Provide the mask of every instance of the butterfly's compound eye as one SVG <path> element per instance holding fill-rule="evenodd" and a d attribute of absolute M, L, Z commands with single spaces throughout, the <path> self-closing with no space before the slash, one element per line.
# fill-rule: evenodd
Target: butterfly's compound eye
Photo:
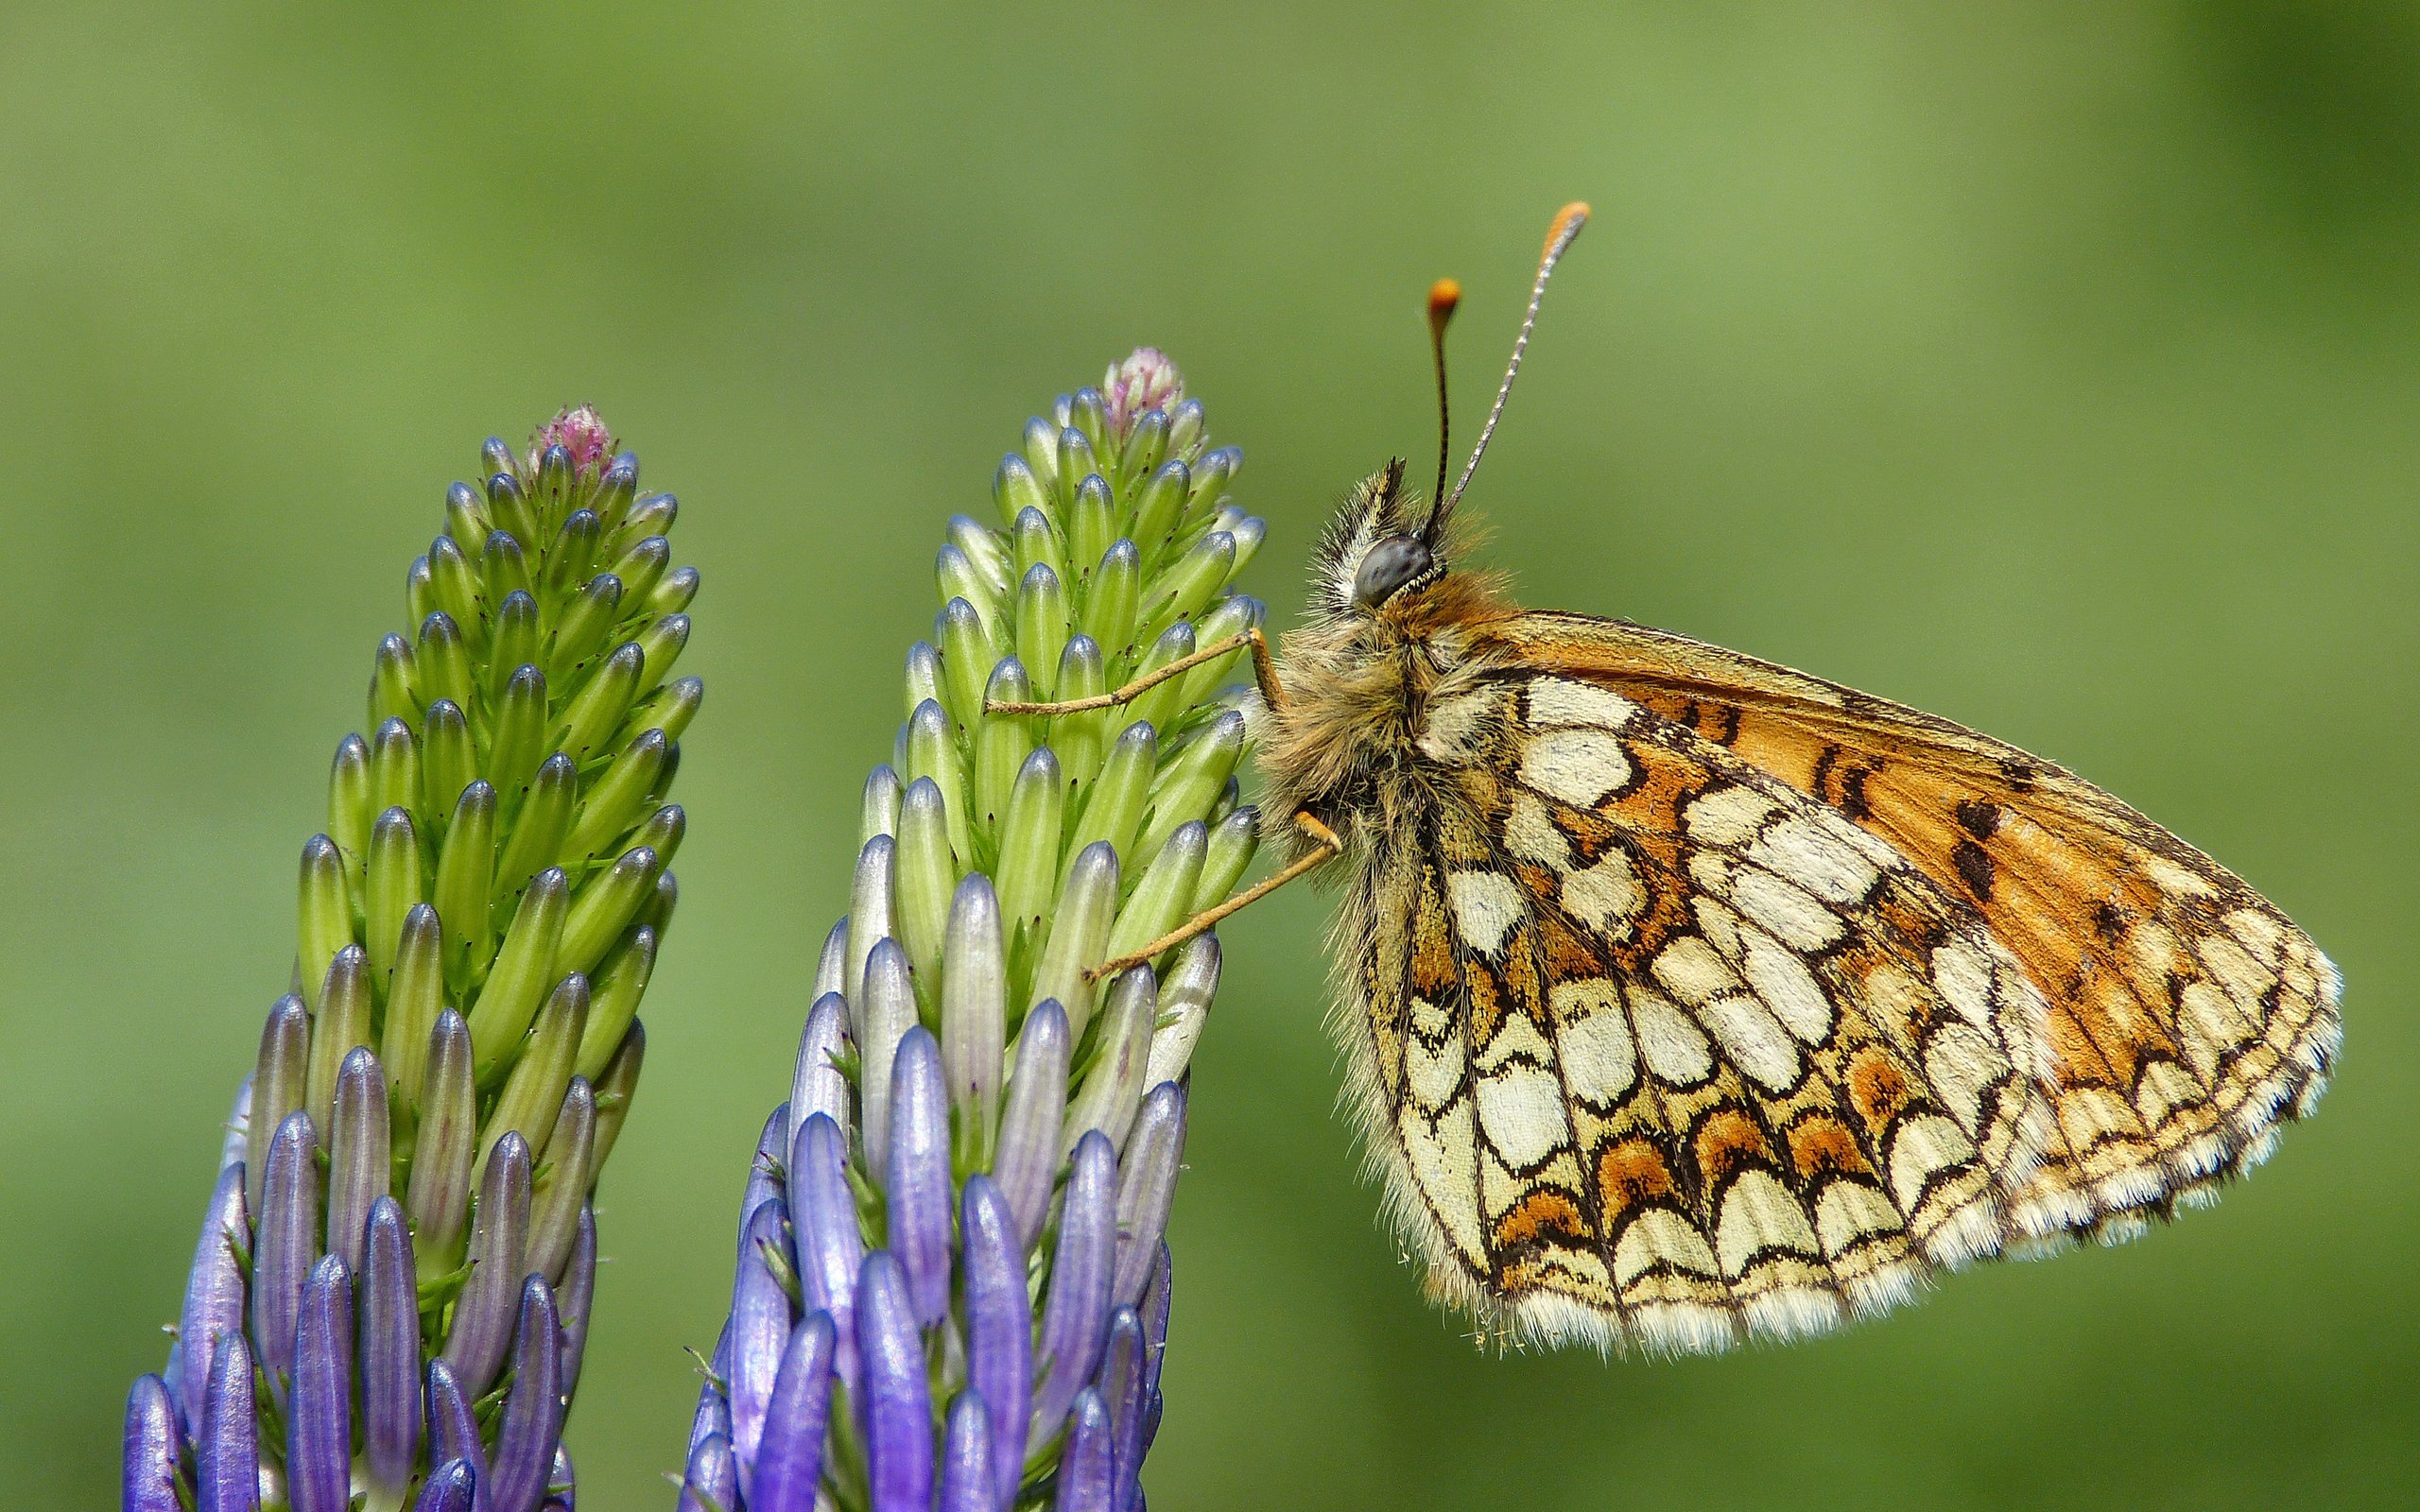
<path fill-rule="evenodd" d="M 1423 542 L 1410 535 L 1394 535 L 1381 539 L 1371 547 L 1356 572 L 1354 596 L 1356 607 L 1365 610 L 1375 609 L 1408 584 L 1427 575 L 1433 566 L 1433 556 Z"/>

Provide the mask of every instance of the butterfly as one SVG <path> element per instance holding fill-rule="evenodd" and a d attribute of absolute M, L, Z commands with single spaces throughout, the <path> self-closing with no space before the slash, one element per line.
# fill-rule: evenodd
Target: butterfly
<path fill-rule="evenodd" d="M 1521 610 L 1463 558 L 1454 510 L 1500 418 L 1550 274 L 1588 215 L 1573 204 L 1555 220 L 1495 408 L 1451 492 L 1443 419 L 1436 504 L 1423 507 L 1395 461 L 1350 491 L 1316 555 L 1306 622 L 1275 650 L 1247 632 L 1266 711 L 1259 764 L 1294 858 L 1275 875 L 1099 972 L 1142 962 L 1300 875 L 1333 868 L 1343 876 L 1332 951 L 1352 1102 L 1395 1224 L 1426 1259 L 1430 1291 L 1502 1340 L 1687 1352 L 1814 1333 L 1893 1307 L 1938 1273 L 1999 1254 L 2131 1236 L 2269 1155 L 2282 1123 L 2311 1111 L 2341 1044 L 2339 972 L 2286 915 L 2204 853 L 2059 765 L 1929 714 L 1698 641 L 1611 618 Z M 1460 289 L 1441 281 L 1428 314 L 1443 415 L 1443 333 Z M 1097 702 L 1113 702 L 1236 646 L 1221 642 Z"/>

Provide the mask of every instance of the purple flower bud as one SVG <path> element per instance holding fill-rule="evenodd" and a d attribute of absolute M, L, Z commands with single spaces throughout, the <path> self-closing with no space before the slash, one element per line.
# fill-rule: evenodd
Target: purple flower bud
<path fill-rule="evenodd" d="M 558 1444 L 548 1483 L 548 1498 L 544 1503 L 545 1512 L 574 1512 L 576 1498 L 576 1473 L 567 1449 Z"/>
<path fill-rule="evenodd" d="M 504 1407 L 489 1489 L 489 1500 L 493 1512 L 534 1512 L 544 1497 L 561 1434 L 563 1411 L 560 1374 L 560 1328 L 552 1293 L 543 1279 L 532 1275 L 522 1285 L 510 1391 Z"/>
<path fill-rule="evenodd" d="M 366 1462 L 371 1483 L 381 1489 L 398 1492 L 409 1477 L 418 1445 L 421 1418 L 419 1397 L 419 1322 L 410 1234 L 400 1205 L 390 1196 L 381 1196 L 372 1206 L 365 1228 L 364 1256 L 359 1286 L 360 1324 L 356 1350 L 359 1357 Z"/>
<path fill-rule="evenodd" d="M 597 1257 L 597 1239 L 593 1208 L 582 1206 L 570 1253 L 556 1293 L 562 1332 L 562 1392 L 567 1400 L 575 1394 L 582 1361 Z"/>
<path fill-rule="evenodd" d="M 789 1107 L 793 1141 L 805 1119 L 819 1112 L 830 1117 L 844 1132 L 849 1125 L 851 1092 L 847 1080 L 832 1063 L 832 1057 L 847 1046 L 848 1005 L 836 990 L 820 994 L 806 1018 L 796 1062 Z"/>
<path fill-rule="evenodd" d="M 748 1254 L 751 1219 L 759 1207 L 777 1196 L 782 1190 L 784 1161 L 787 1155 L 789 1118 L 787 1104 L 777 1106 L 762 1127 L 755 1154 L 750 1165 L 739 1211 L 738 1235 L 741 1256 Z"/>
<path fill-rule="evenodd" d="M 1159 1255 L 1173 1199 L 1184 1133 L 1185 1093 L 1181 1085 L 1162 1082 L 1144 1100 L 1121 1164 L 1116 1200 L 1117 1252 L 1112 1288 L 1113 1302 L 1129 1307 L 1139 1302 Z"/>
<path fill-rule="evenodd" d="M 855 1289 L 863 1256 L 855 1201 L 847 1180 L 845 1137 L 828 1115 L 812 1114 L 801 1127 L 789 1167 L 791 1212 L 804 1310 L 828 1313 L 836 1331 L 836 1369 L 854 1392 L 857 1385 L 855 1314 Z"/>
<path fill-rule="evenodd" d="M 326 1251 L 341 1258 L 349 1271 L 358 1271 L 362 1263 L 364 1228 L 372 1204 L 387 1194 L 390 1176 L 389 1127 L 386 1075 L 373 1054 L 366 1048 L 356 1048 L 346 1056 L 338 1072 L 335 1100 L 335 1121 L 331 1135 Z"/>
<path fill-rule="evenodd" d="M 714 1435 L 698 1444 L 690 1454 L 677 1512 L 731 1512 L 739 1505 L 735 1463 L 727 1438 Z"/>
<path fill-rule="evenodd" d="M 932 1504 L 934 1486 L 933 1426 L 926 1362 L 905 1276 L 894 1257 L 878 1249 L 866 1257 L 861 1274 L 856 1324 L 863 1379 L 860 1397 L 871 1512 L 923 1512 Z"/>
<path fill-rule="evenodd" d="M 732 1427 L 730 1409 L 725 1391 L 729 1366 L 731 1332 L 730 1323 L 726 1320 L 703 1377 L 687 1443 L 691 1454 L 710 1437 L 719 1436 L 728 1443 Z"/>
<path fill-rule="evenodd" d="M 177 1408 L 162 1378 L 147 1374 L 137 1379 L 130 1393 L 125 1413 L 122 1453 L 122 1512 L 181 1512 L 177 1491 L 183 1438 L 177 1421 Z"/>
<path fill-rule="evenodd" d="M 221 1334 L 210 1366 L 204 1408 L 196 1447 L 196 1512 L 256 1512 L 260 1504 L 260 1472 L 255 1425 L 254 1366 L 252 1355 L 240 1331 L 229 1331 Z"/>
<path fill-rule="evenodd" d="M 301 1300 L 288 1407 L 286 1465 L 288 1500 L 294 1512 L 345 1512 L 350 1497 L 351 1435 L 352 1330 L 352 1288 L 349 1271 L 340 1256 L 329 1255 L 319 1260 L 309 1273 Z"/>
<path fill-rule="evenodd" d="M 864 1146 L 871 1160 L 889 1148 L 889 1105 L 893 1061 L 900 1040 L 918 1020 L 909 962 L 900 943 L 887 937 L 874 943 L 867 960 L 856 1039 L 862 1060 L 861 1086 Z"/>
<path fill-rule="evenodd" d="M 204 1419 L 204 1406 L 221 1337 L 242 1334 L 246 1304 L 246 1268 L 250 1262 L 250 1224 L 245 1201 L 246 1173 L 240 1166 L 223 1169 L 206 1211 L 189 1276 L 188 1287 L 178 1329 L 178 1345 L 172 1372 L 182 1432 L 198 1435 Z"/>
<path fill-rule="evenodd" d="M 275 1393 L 281 1378 L 290 1374 L 297 1321 L 304 1281 L 320 1252 L 319 1189 L 313 1122 L 307 1113 L 296 1112 L 280 1124 L 271 1144 L 252 1271 L 252 1330 L 255 1354 Z"/>
<path fill-rule="evenodd" d="M 485 1512 L 490 1503 L 487 1495 L 488 1463 L 470 1400 L 455 1373 L 443 1359 L 430 1362 L 427 1376 L 427 1419 L 429 1434 L 429 1459 L 438 1464 L 458 1459 L 470 1472 L 472 1505 L 475 1512 Z"/>
<path fill-rule="evenodd" d="M 774 1266 L 793 1272 L 786 1206 L 778 1195 L 769 1195 L 748 1215 L 737 1260 L 728 1326 L 726 1380 L 732 1424 L 731 1438 L 744 1487 L 748 1485 L 765 1428 L 766 1415 L 791 1330 L 790 1301 Z M 778 1112 L 766 1132 L 771 1138 L 786 1119 Z"/>
<path fill-rule="evenodd" d="M 1112 1424 L 1114 1512 L 1132 1507 L 1139 1487 L 1145 1394 L 1142 1363 L 1144 1345 L 1142 1327 L 1132 1307 L 1120 1307 L 1115 1315 L 1097 1387 L 1109 1410 Z"/>
<path fill-rule="evenodd" d="M 997 1478 L 993 1464 L 989 1416 L 978 1394 L 963 1390 L 953 1400 L 947 1416 L 940 1482 L 940 1512 L 995 1512 Z"/>
<path fill-rule="evenodd" d="M 413 1512 L 472 1512 L 474 1502 L 475 1471 L 470 1461 L 457 1458 L 446 1461 L 436 1469 L 425 1483 L 414 1503 Z"/>
<path fill-rule="evenodd" d="M 905 1272 L 918 1324 L 929 1328 L 948 1314 L 950 1297 L 951 1182 L 948 1119 L 938 1044 L 930 1032 L 918 1024 L 908 1029 L 899 1045 L 893 1068 L 890 1142 L 885 1182 L 889 1204 L 888 1246 Z"/>
<path fill-rule="evenodd" d="M 471 1272 L 457 1305 L 443 1353 L 465 1391 L 483 1395 L 500 1368 L 509 1344 L 515 1304 L 523 1276 L 529 1207 L 530 1169 L 527 1144 L 516 1132 L 509 1132 L 493 1148 L 482 1184 L 470 1248 Z"/>
<path fill-rule="evenodd" d="M 1113 1480 L 1115 1468 L 1113 1432 L 1108 1414 L 1097 1391 L 1088 1386 L 1076 1395 L 1069 1415 L 1071 1425 L 1059 1465 L 1054 1512 L 1112 1512 L 1114 1504 Z"/>
<path fill-rule="evenodd" d="M 1172 1299 L 1172 1258 L 1165 1239 L 1159 1246 L 1158 1257 L 1139 1312 L 1145 1331 L 1145 1380 L 1147 1392 L 1154 1399 L 1158 1396 L 1160 1374 L 1166 1351 Z"/>
<path fill-rule="evenodd" d="M 829 1314 L 813 1311 L 793 1329 L 776 1378 L 753 1469 L 747 1512 L 814 1512 L 827 1423 L 835 1350 L 835 1329 Z"/>
<path fill-rule="evenodd" d="M 1010 1505 L 1022 1475 L 1031 1402 L 1032 1336 L 1023 1243 L 1008 1200 L 990 1177 L 979 1174 L 968 1178 L 962 1203 L 967 1382 L 991 1412 L 990 1444 L 998 1482 L 995 1490 L 998 1506 Z"/>
<path fill-rule="evenodd" d="M 1111 1274 L 1114 1258 L 1115 1159 L 1106 1137 L 1095 1131 L 1082 1136 L 1072 1156 L 1042 1327 L 1040 1354 L 1050 1361 L 1049 1375 L 1040 1394 L 1034 1427 L 1045 1435 L 1057 1427 L 1078 1391 L 1095 1374 L 1109 1323 Z"/>
<path fill-rule="evenodd" d="M 1028 1014 L 1018 1038 L 1014 1068 L 1011 1074 L 993 1174 L 1016 1218 L 1020 1245 L 1029 1248 L 1039 1239 L 1052 1189 L 1068 1074 L 1070 1049 L 1067 1019 L 1056 1000 L 1046 1000 Z"/>

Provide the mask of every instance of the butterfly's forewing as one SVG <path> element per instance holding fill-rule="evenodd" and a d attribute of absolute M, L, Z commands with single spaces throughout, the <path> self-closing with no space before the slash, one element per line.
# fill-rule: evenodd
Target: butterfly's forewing
<path fill-rule="evenodd" d="M 1973 910 L 1849 819 L 1683 726 L 1601 688 L 1513 664 L 1471 679 L 1428 704 L 1412 776 L 1342 919 L 1352 1017 L 1366 1023 L 1365 1110 L 1405 1226 L 1427 1240 L 1440 1289 L 1484 1315 L 1538 1337 L 1708 1349 L 1748 1333 L 1787 1337 L 1889 1305 L 1930 1269 L 1996 1251 L 2007 1237 L 2011 1205 L 2049 1137 L 2044 1001 Z"/>
<path fill-rule="evenodd" d="M 2014 1214 L 2020 1232 L 2043 1239 L 2077 1230 L 2126 1231 L 2267 1154 L 2279 1121 L 2307 1111 L 2318 1094 L 2341 1037 L 2335 968 L 2280 911 L 2215 862 L 2117 799 L 2051 764 L 1930 715 L 1676 635 L 1580 615 L 1537 613 L 1497 622 L 1491 639 L 1520 663 L 1556 668 L 1618 693 L 1756 766 L 1878 839 L 1979 917 L 2046 997 L 2055 1124 Z"/>

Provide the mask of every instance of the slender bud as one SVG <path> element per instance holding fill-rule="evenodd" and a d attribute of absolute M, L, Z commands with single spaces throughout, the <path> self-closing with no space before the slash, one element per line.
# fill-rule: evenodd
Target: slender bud
<path fill-rule="evenodd" d="M 459 1260 L 468 1225 L 468 1203 L 477 1130 L 471 1039 L 461 1017 L 449 1007 L 441 1012 L 432 1030 L 418 1105 L 417 1144 L 407 1192 L 407 1210 L 416 1241 L 420 1280 L 424 1283 L 450 1272 Z"/>
<path fill-rule="evenodd" d="M 502 1139 L 515 1133 L 527 1143 L 532 1163 L 543 1159 L 574 1069 L 574 1063 L 589 1007 L 589 988 L 586 977 L 574 972 L 558 983 L 536 1018 L 485 1125 L 478 1159 L 482 1170 Z"/>
<path fill-rule="evenodd" d="M 1055 998 L 1066 1011 L 1070 1035 L 1080 1040 L 1089 1020 L 1094 989 L 1084 973 L 1106 957 L 1105 948 L 1116 908 L 1119 870 L 1116 853 L 1110 840 L 1098 840 L 1083 846 L 1075 855 L 1034 980 L 1032 999 Z"/>
<path fill-rule="evenodd" d="M 1051 1192 L 1066 1095 L 1072 1040 L 1063 1011 L 1057 1000 L 1046 1000 L 1026 1016 L 1018 1040 L 1013 1069 L 1010 1074 L 993 1174 L 1015 1219 L 1021 1246 L 1030 1247 L 1039 1236 Z"/>
<path fill-rule="evenodd" d="M 538 874 L 525 894 L 490 974 L 470 1013 L 475 1058 L 482 1083 L 490 1080 L 527 1027 L 555 976 L 553 969 L 567 907 L 567 884 L 563 871 L 551 868 Z"/>
<path fill-rule="evenodd" d="M 594 1091 L 585 1078 L 574 1077 L 565 1091 L 554 1125 L 544 1144 L 544 1165 L 537 1179 L 527 1266 L 552 1283 L 561 1279 L 577 1238 L 579 1218 L 594 1177 L 596 1117 Z"/>
<path fill-rule="evenodd" d="M 988 878 L 974 872 L 959 884 L 951 903 L 944 949 L 940 1017 L 942 1067 L 949 1099 L 957 1111 L 960 1129 L 977 1151 L 988 1151 L 995 1126 L 1006 1035 L 1006 960 L 999 906 Z"/>
<path fill-rule="evenodd" d="M 387 1074 L 368 1048 L 356 1048 L 346 1054 L 338 1073 L 328 1160 L 327 1252 L 342 1259 L 349 1273 L 362 1265 L 365 1228 L 372 1205 L 387 1195 L 391 1170 Z"/>
<path fill-rule="evenodd" d="M 945 801 L 938 785 L 929 778 L 920 777 L 906 789 L 899 820 L 895 867 L 897 936 L 906 952 L 917 981 L 929 984 L 938 976 L 950 896 L 958 879 L 949 842 Z"/>
<path fill-rule="evenodd" d="M 517 1133 L 508 1133 L 496 1145 L 481 1185 L 468 1257 L 471 1271 L 455 1309 L 443 1354 L 466 1392 L 483 1395 L 502 1365 L 510 1341 L 524 1266 L 529 1212 L 530 1163 L 527 1148 Z"/>
<path fill-rule="evenodd" d="M 352 907 L 345 865 L 334 842 L 323 834 L 314 836 L 303 848 L 299 893 L 299 932 L 297 973 L 306 1006 L 317 1013 L 320 991 L 332 960 L 353 938 Z"/>

